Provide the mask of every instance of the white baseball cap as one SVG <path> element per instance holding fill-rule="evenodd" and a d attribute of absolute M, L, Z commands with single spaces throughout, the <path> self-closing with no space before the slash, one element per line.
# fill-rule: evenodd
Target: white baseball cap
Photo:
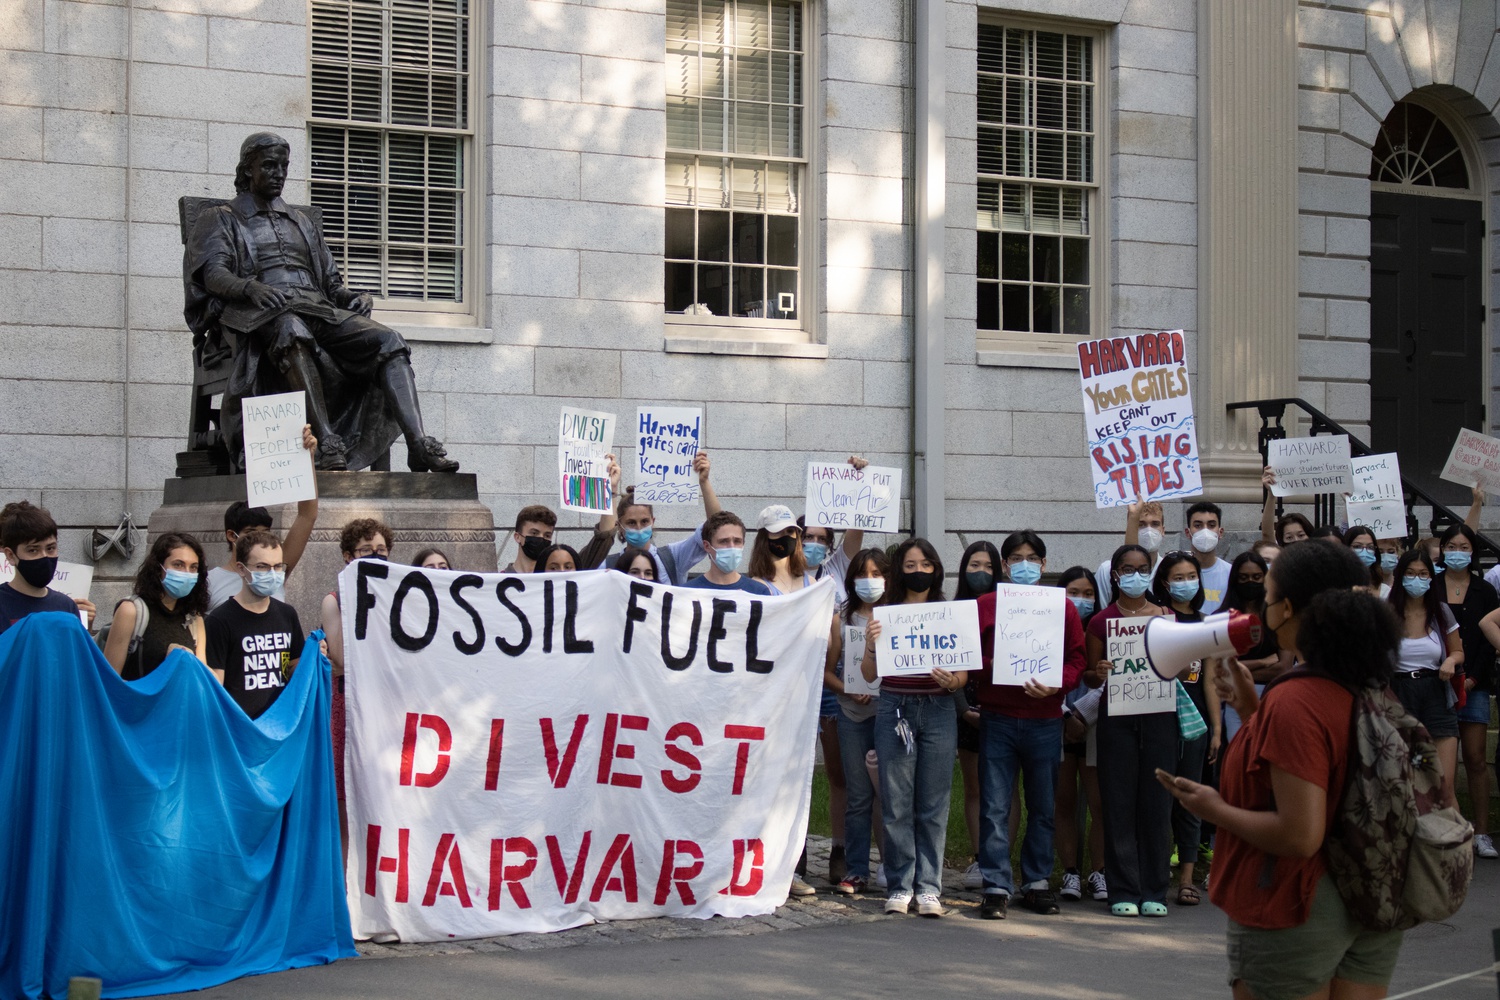
<path fill-rule="evenodd" d="M 796 527 L 796 519 L 792 512 L 787 506 L 779 504 L 768 506 L 761 511 L 758 520 L 758 527 L 774 534 L 790 527 Z"/>

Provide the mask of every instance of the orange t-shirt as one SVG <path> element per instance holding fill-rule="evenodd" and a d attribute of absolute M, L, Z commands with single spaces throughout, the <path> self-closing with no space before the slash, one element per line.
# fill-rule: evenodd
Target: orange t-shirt
<path fill-rule="evenodd" d="M 1270 810 L 1273 804 L 1271 766 L 1327 790 L 1327 829 L 1331 829 L 1344 787 L 1348 760 L 1352 694 L 1333 680 L 1314 677 L 1290 679 L 1271 688 L 1258 710 L 1232 740 L 1224 755 L 1220 791 L 1227 804 L 1251 810 Z M 1283 929 L 1306 923 L 1316 887 L 1326 868 L 1321 852 L 1308 859 L 1278 857 L 1259 850 L 1223 828 L 1219 829 L 1210 899 L 1240 925 L 1264 929 Z"/>

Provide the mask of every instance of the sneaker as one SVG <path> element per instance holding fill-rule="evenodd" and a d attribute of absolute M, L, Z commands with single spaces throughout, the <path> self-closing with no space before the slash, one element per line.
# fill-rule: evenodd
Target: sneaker
<path fill-rule="evenodd" d="M 962 873 L 962 887 L 967 890 L 981 889 L 983 886 L 983 878 L 977 861 L 968 866 Z"/>
<path fill-rule="evenodd" d="M 794 875 L 789 890 L 789 895 L 803 897 L 815 895 L 817 889 L 806 883 L 799 875 Z"/>
<path fill-rule="evenodd" d="M 1029 889 L 1024 892 L 1022 898 L 1023 905 L 1040 915 L 1054 915 L 1059 913 L 1060 909 L 1056 895 L 1049 889 Z"/>
<path fill-rule="evenodd" d="M 888 885 L 885 873 L 883 868 L 883 864 L 880 864 L 875 867 L 871 881 L 879 889 L 887 889 Z"/>
<path fill-rule="evenodd" d="M 372 943 L 381 944 L 390 944 L 399 943 L 400 939 L 398 933 L 389 931 L 387 932 L 378 932 L 371 935 L 369 939 Z"/>
<path fill-rule="evenodd" d="M 1198 853 L 1198 857 L 1199 863 L 1206 864 L 1211 864 L 1214 859 L 1214 849 L 1211 843 L 1203 842 L 1199 844 Z"/>
<path fill-rule="evenodd" d="M 1008 906 L 1008 896 L 1000 893 L 986 893 L 983 897 L 979 913 L 981 919 L 997 920 L 1006 918 Z"/>
<path fill-rule="evenodd" d="M 845 849 L 843 845 L 833 845 L 830 850 L 828 869 L 828 882 L 833 885 L 837 885 L 841 883 L 847 873 L 847 869 Z"/>
<path fill-rule="evenodd" d="M 912 897 L 910 893 L 898 892 L 887 897 L 884 906 L 884 912 L 888 914 L 907 914 Z"/>
<path fill-rule="evenodd" d="M 1174 868 L 1179 866 L 1179 854 L 1178 849 L 1174 846 L 1169 866 Z"/>
<path fill-rule="evenodd" d="M 1107 901 L 1109 897 L 1106 879 L 1103 871 L 1099 870 L 1088 873 L 1086 883 L 1094 901 Z"/>
<path fill-rule="evenodd" d="M 869 881 L 864 877 L 856 875 L 846 875 L 833 890 L 838 893 L 848 895 L 855 895 L 865 891 Z"/>
<path fill-rule="evenodd" d="M 1494 845 L 1492 837 L 1487 834 L 1478 834 L 1474 836 L 1475 851 L 1479 858 L 1492 859 L 1500 857 L 1500 853 Z"/>
<path fill-rule="evenodd" d="M 929 893 L 924 893 L 917 897 L 917 911 L 919 916 L 937 918 L 944 916 L 945 912 L 938 895 Z"/>
<path fill-rule="evenodd" d="M 1082 882 L 1080 874 L 1076 872 L 1066 872 L 1063 876 L 1061 887 L 1059 893 L 1060 898 L 1071 901 L 1077 901 L 1082 899 Z"/>

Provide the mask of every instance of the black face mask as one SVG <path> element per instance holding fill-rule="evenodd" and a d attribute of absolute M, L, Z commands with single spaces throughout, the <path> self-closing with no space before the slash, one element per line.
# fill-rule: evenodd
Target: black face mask
<path fill-rule="evenodd" d="M 1240 582 L 1238 585 L 1239 592 L 1243 599 L 1250 602 L 1260 602 L 1264 600 L 1265 594 L 1264 582 Z"/>
<path fill-rule="evenodd" d="M 16 571 L 26 583 L 35 588 L 42 588 L 47 586 L 54 577 L 59 557 L 53 556 L 18 561 L 16 565 Z"/>
<path fill-rule="evenodd" d="M 553 544 L 549 538 L 539 536 L 527 536 L 522 539 L 521 548 L 526 557 L 534 562 L 539 560 Z"/>
<path fill-rule="evenodd" d="M 773 557 L 779 559 L 788 557 L 792 552 L 796 539 L 791 536 L 783 536 L 769 539 L 767 547 Z"/>
<path fill-rule="evenodd" d="M 922 593 L 930 590 L 934 584 L 937 574 L 930 571 L 903 571 L 900 575 L 900 580 L 903 588 L 909 593 Z"/>

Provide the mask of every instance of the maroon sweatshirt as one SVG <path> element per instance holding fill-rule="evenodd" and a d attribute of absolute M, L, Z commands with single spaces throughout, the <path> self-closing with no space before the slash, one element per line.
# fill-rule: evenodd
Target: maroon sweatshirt
<path fill-rule="evenodd" d="M 1077 685 L 1086 666 L 1084 632 L 1080 618 L 1071 601 L 1064 601 L 1065 620 L 1063 685 L 1058 694 L 1047 698 L 1032 698 L 1020 686 L 992 684 L 992 669 L 995 638 L 996 594 L 992 592 L 977 598 L 983 666 L 977 677 L 979 707 L 983 710 L 1018 718 L 1058 718 L 1062 716 L 1064 696 Z"/>

